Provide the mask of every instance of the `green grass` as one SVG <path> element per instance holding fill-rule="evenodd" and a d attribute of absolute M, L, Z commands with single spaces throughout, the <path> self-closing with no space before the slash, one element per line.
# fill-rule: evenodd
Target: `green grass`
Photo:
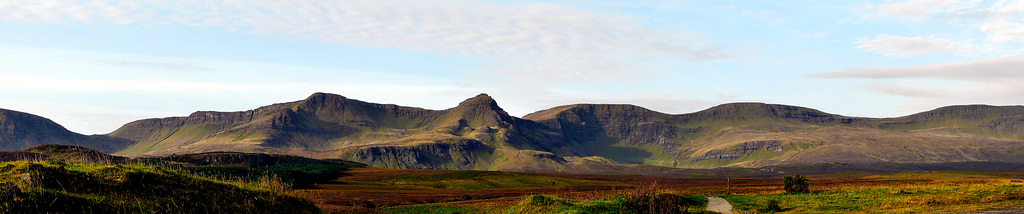
<path fill-rule="evenodd" d="M 585 213 L 598 214 L 620 214 L 624 209 L 623 201 L 617 200 L 579 201 L 555 198 L 541 195 L 531 195 L 521 202 L 503 213 L 509 214 L 532 213 L 553 213 L 566 214 L 577 213 L 581 214 Z"/>
<path fill-rule="evenodd" d="M 971 184 L 948 183 L 939 185 L 906 185 L 898 188 L 888 187 L 866 187 L 860 188 L 854 187 L 800 194 L 774 193 L 770 194 L 728 195 L 721 196 L 732 203 L 735 209 L 745 211 L 753 211 L 764 210 L 769 200 L 777 200 L 785 211 L 797 213 L 810 212 L 821 213 L 872 212 L 969 212 L 982 210 L 1006 208 L 1020 208 L 1024 203 L 1024 188 L 1020 185 L 1013 185 L 997 183 Z"/>

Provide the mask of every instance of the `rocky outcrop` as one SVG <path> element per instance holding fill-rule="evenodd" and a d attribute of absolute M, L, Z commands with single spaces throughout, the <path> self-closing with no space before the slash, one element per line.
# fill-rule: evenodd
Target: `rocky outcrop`
<path fill-rule="evenodd" d="M 475 140 L 461 139 L 411 145 L 370 146 L 352 149 L 342 157 L 347 157 L 354 161 L 365 163 L 373 167 L 390 168 L 427 169 L 466 170 L 484 168 L 490 163 L 490 157 L 494 152 L 494 148 Z"/>
<path fill-rule="evenodd" d="M 702 156 L 691 160 L 693 162 L 708 160 L 734 160 L 759 151 L 776 152 L 777 153 L 784 152 L 780 141 L 770 140 L 768 141 L 754 141 L 742 143 L 730 149 L 709 151 Z"/>

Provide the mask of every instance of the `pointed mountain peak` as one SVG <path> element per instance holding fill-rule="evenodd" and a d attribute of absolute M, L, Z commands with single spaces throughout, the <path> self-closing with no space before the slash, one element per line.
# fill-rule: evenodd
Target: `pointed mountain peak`
<path fill-rule="evenodd" d="M 495 100 L 487 94 L 486 93 L 482 93 L 480 94 L 468 99 L 465 101 L 463 102 L 476 101 L 483 101 L 492 102 Z"/>
<path fill-rule="evenodd" d="M 483 107 L 488 108 L 495 110 L 502 110 L 497 104 L 497 102 L 491 97 L 484 93 L 482 93 L 474 97 L 468 99 L 460 103 L 457 107 L 462 107 L 479 108 Z"/>

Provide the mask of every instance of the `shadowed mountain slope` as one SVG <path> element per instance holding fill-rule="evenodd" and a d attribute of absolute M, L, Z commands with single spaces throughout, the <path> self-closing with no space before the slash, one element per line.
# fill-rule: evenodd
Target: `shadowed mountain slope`
<path fill-rule="evenodd" d="M 24 149 L 33 146 L 43 144 L 75 145 L 105 152 L 116 152 L 128 146 L 131 142 L 124 140 L 120 140 L 103 136 L 88 136 L 72 132 L 60 125 L 48 119 L 38 116 L 26 113 L 4 109 L 0 109 L 0 151 L 12 151 Z"/>

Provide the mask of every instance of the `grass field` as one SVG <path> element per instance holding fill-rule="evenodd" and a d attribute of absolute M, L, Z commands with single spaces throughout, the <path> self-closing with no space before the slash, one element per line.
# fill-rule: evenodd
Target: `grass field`
<path fill-rule="evenodd" d="M 864 213 L 887 212 L 893 213 L 948 212 L 970 212 L 1000 210 L 1024 210 L 1024 185 L 1020 179 L 1023 175 L 1019 173 L 971 172 L 927 172 L 908 172 L 877 175 L 868 175 L 850 178 L 821 178 L 816 185 L 812 183 L 812 192 L 804 194 L 788 194 L 776 189 L 763 189 L 752 194 L 721 195 L 732 203 L 734 208 L 745 211 L 768 211 L 766 205 L 773 200 L 778 203 L 783 212 L 804 213 Z"/>
<path fill-rule="evenodd" d="M 928 171 L 879 174 L 838 174 L 810 176 L 811 194 L 788 194 L 783 192 L 781 178 L 732 178 L 728 188 L 724 178 L 689 178 L 628 175 L 593 175 L 550 173 L 528 173 L 357 168 L 348 171 L 348 175 L 331 182 L 316 184 L 314 188 L 292 190 L 291 194 L 308 199 L 329 213 L 599 213 L 631 213 L 622 205 L 624 195 L 636 195 L 640 190 L 653 188 L 655 192 L 694 198 L 716 196 L 724 198 L 732 204 L 735 211 L 745 212 L 816 213 L 893 213 L 1001 211 L 1024 209 L 1024 170 L 971 172 L 965 171 Z M 782 209 L 774 211 L 766 209 L 767 204 L 774 199 Z M 691 213 L 704 213 L 702 205 L 689 207 Z"/>

